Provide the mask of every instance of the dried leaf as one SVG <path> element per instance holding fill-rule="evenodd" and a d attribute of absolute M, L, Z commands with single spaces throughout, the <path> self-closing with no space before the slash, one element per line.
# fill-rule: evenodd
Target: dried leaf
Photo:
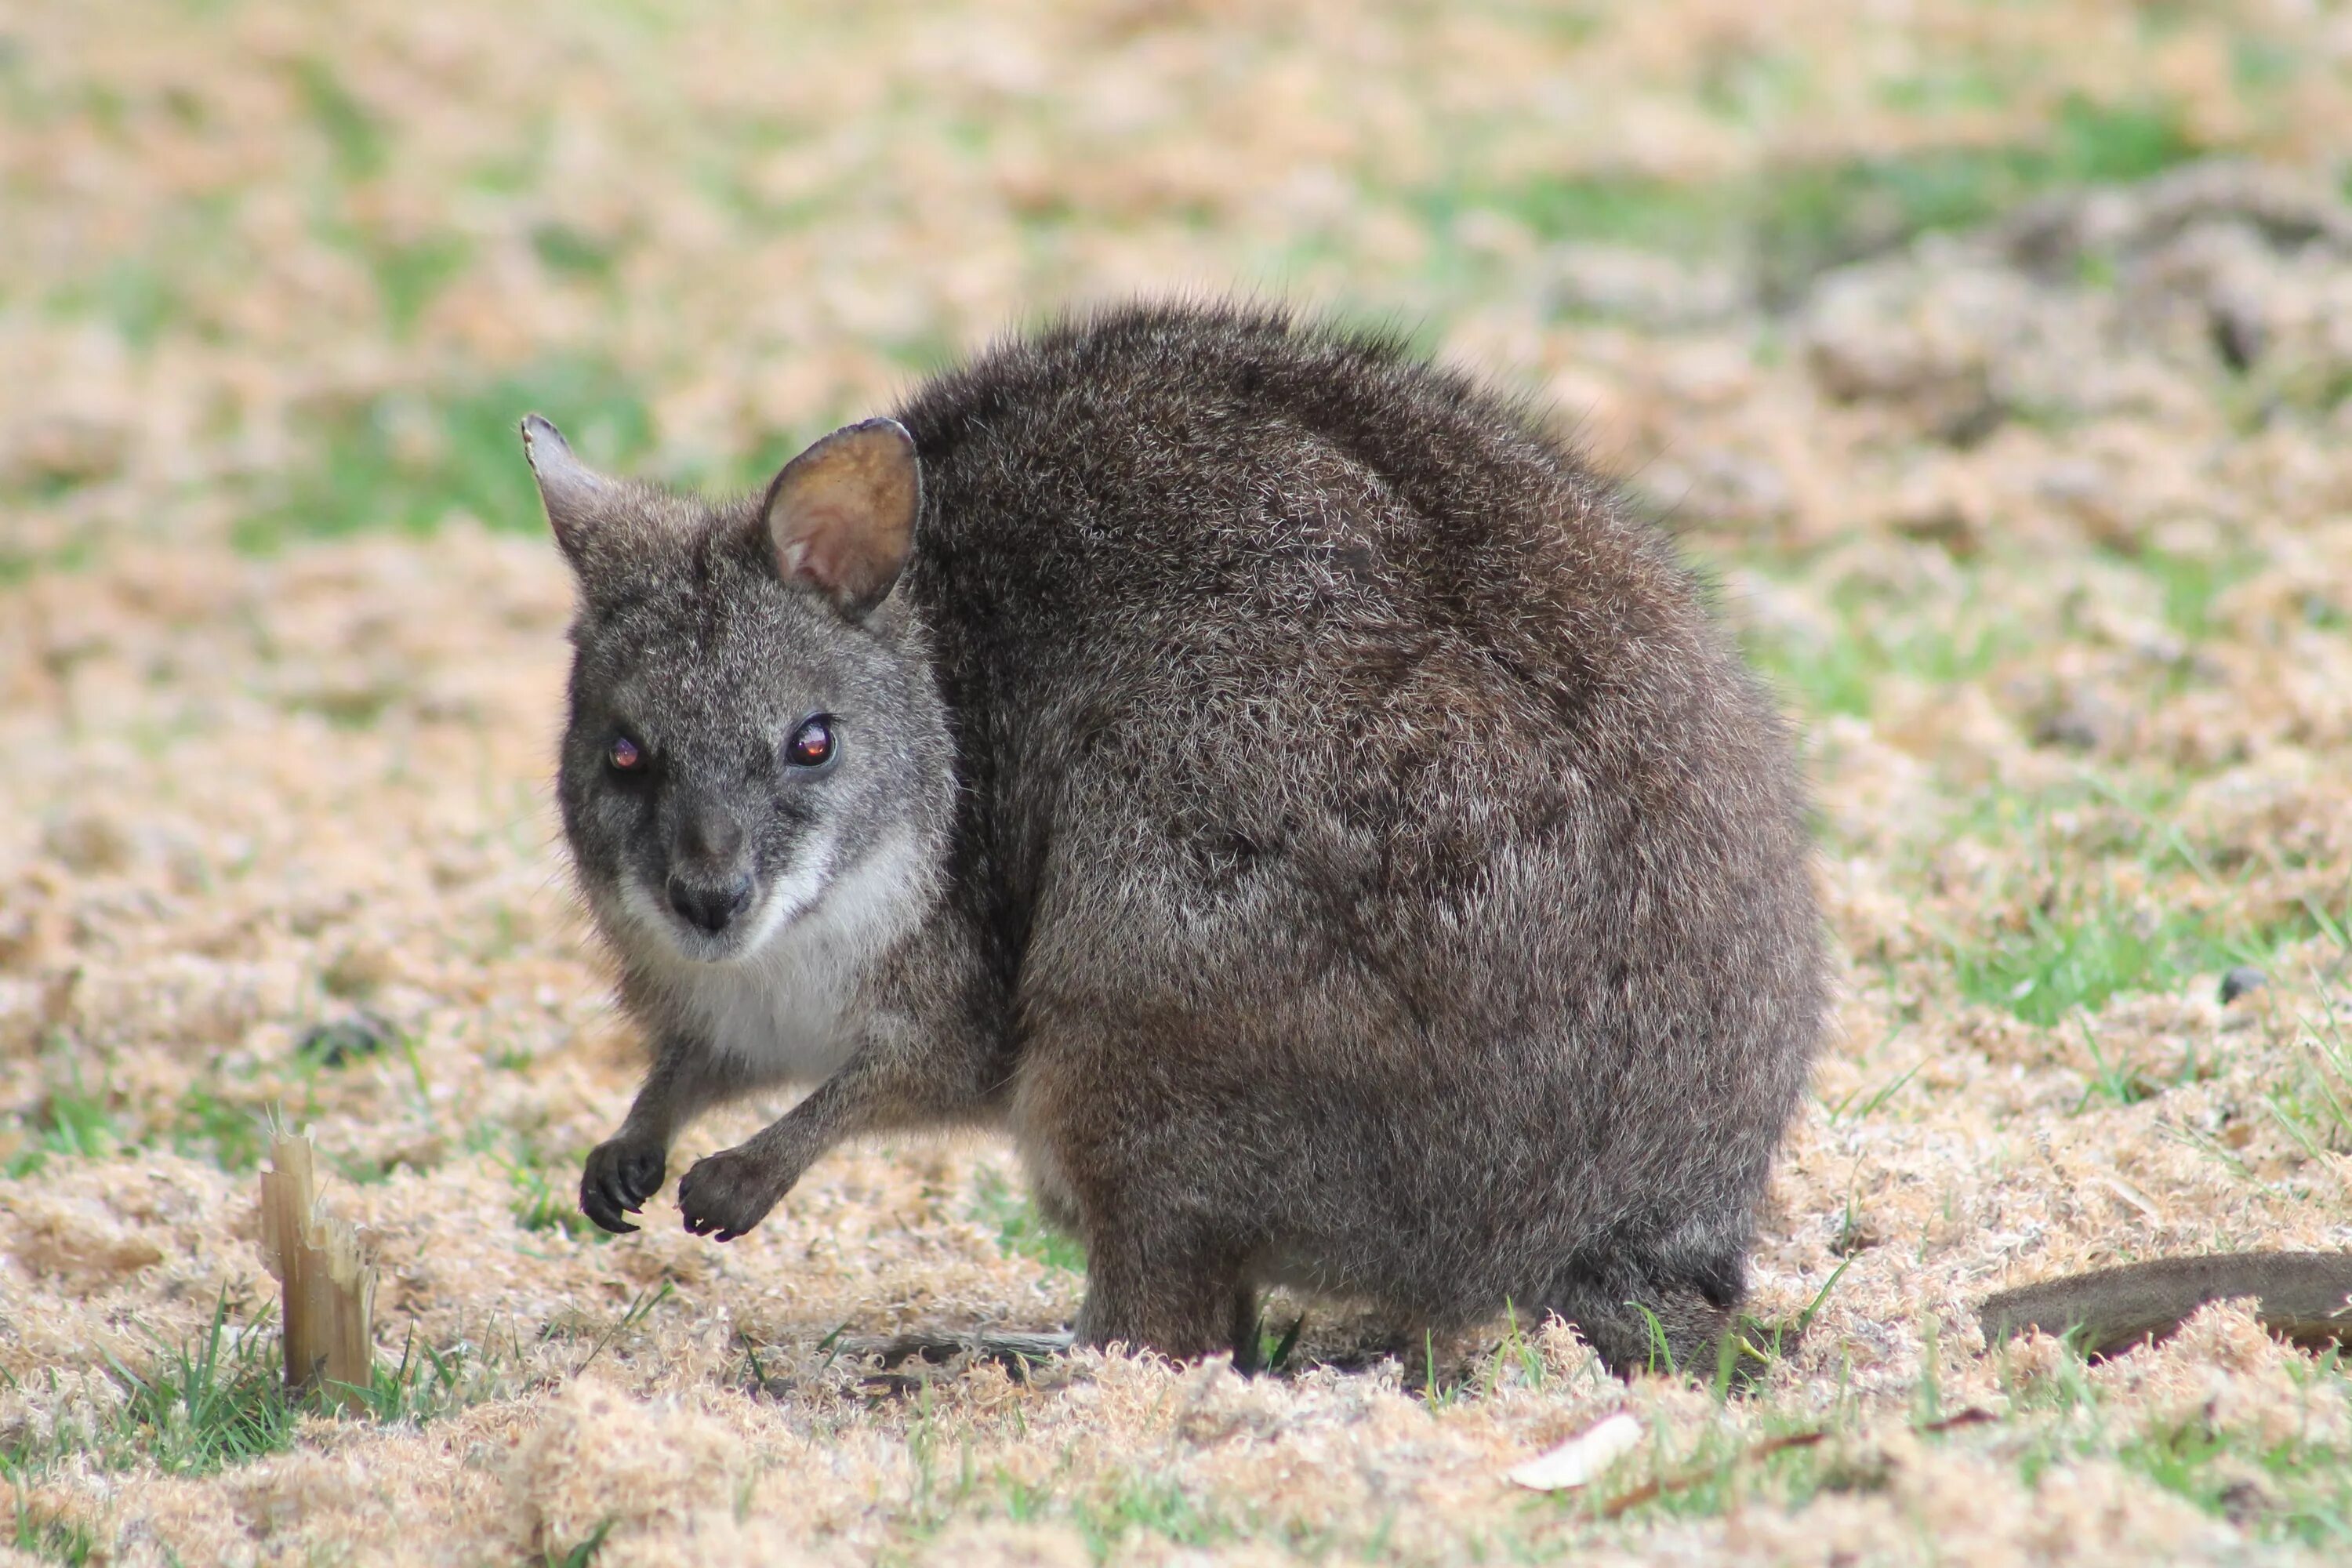
<path fill-rule="evenodd" d="M 1619 1411 L 1556 1447 L 1508 1471 L 1507 1479 L 1521 1487 L 1545 1491 L 1574 1489 L 1584 1486 L 1604 1472 L 1612 1462 L 1639 1445 L 1645 1432 L 1641 1423 L 1630 1414 Z"/>

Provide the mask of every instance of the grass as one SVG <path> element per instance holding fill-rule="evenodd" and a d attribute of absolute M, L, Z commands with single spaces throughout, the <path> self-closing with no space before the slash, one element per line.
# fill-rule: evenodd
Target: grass
<path fill-rule="evenodd" d="M 109 1355 L 106 1368 L 124 1394 L 116 1436 L 123 1452 L 135 1451 L 169 1474 L 206 1474 L 289 1447 L 299 1410 L 286 1396 L 276 1334 L 266 1331 L 267 1318 L 233 1333 L 227 1327 L 228 1302 L 225 1292 L 217 1300 L 208 1328 L 194 1338 L 167 1347 L 158 1342 L 156 1357 L 142 1373 Z"/>
<path fill-rule="evenodd" d="M 13 1498 L 13 1531 L 8 1544 L 37 1560 L 58 1563 L 75 1568 L 95 1560 L 103 1561 L 95 1534 L 86 1523 L 47 1516 L 36 1510 L 19 1489 Z"/>
<path fill-rule="evenodd" d="M 2352 1044 L 2336 995 L 2321 988 L 2319 1014 L 2303 1017 L 2291 1075 L 2266 1095 L 2266 1104 L 2274 1120 L 2298 1147 L 2310 1156 L 2352 1154 Z"/>
<path fill-rule="evenodd" d="M 96 1090 L 86 1088 L 79 1055 L 67 1052 L 67 1082 L 53 1086 L 29 1113 L 18 1113 L 18 1121 L 30 1136 L 5 1160 L 5 1172 L 11 1180 L 39 1173 L 52 1154 L 85 1158 L 103 1158 L 125 1147 L 129 1142 L 114 1117 L 112 1087 L 102 1075 Z"/>
<path fill-rule="evenodd" d="M 998 1246 L 1003 1256 L 1021 1256 L 1055 1268 L 1083 1274 L 1087 1265 L 1084 1244 L 1050 1227 L 1027 1196 L 1015 1191 L 999 1173 L 983 1169 L 978 1176 L 970 1217 L 995 1228 Z"/>
<path fill-rule="evenodd" d="M 267 1134 L 264 1108 L 225 1092 L 217 1073 L 198 1076 L 168 1108 L 142 1111 L 122 1102 L 103 1068 L 95 1088 L 87 1082 L 80 1051 L 62 1042 L 52 1048 L 49 1089 L 28 1113 L 18 1112 L 18 1124 L 27 1135 L 0 1166 L 12 1178 L 38 1173 L 52 1156 L 97 1160 L 144 1149 L 166 1147 L 187 1158 L 205 1160 L 233 1174 L 257 1169 L 264 1151 Z"/>
<path fill-rule="evenodd" d="M 221 1097 L 201 1079 L 184 1090 L 175 1107 L 169 1135 L 173 1149 L 187 1157 L 206 1159 L 226 1172 L 243 1173 L 258 1168 L 268 1134 L 265 1112 L 259 1106 Z"/>
<path fill-rule="evenodd" d="M 169 326 L 183 316 L 187 306 L 182 289 L 163 269 L 140 258 L 120 258 L 109 263 L 88 279 L 65 290 L 53 300 L 53 307 L 64 314 L 96 316 L 110 322 L 129 346 L 137 352 L 151 348 Z"/>
<path fill-rule="evenodd" d="M 2122 1465 L 2215 1515 L 2254 1525 L 2258 1534 L 2318 1547 L 2352 1545 L 2352 1450 L 2296 1439 L 2267 1445 L 2247 1433 L 2218 1427 L 2201 1414 L 2174 1424 L 2151 1426 L 2119 1446 L 2116 1456 Z"/>
<path fill-rule="evenodd" d="M 437 1349 L 415 1343 L 412 1326 L 397 1362 L 388 1365 L 377 1360 L 368 1385 L 352 1385 L 359 1407 L 379 1425 L 413 1425 L 417 1426 L 507 1391 L 508 1380 L 493 1355 L 463 1341 Z"/>
<path fill-rule="evenodd" d="M 462 237 L 444 232 L 408 241 L 393 241 L 370 229 L 352 229 L 350 241 L 362 250 L 373 275 L 394 338 L 410 338 L 426 308 L 447 286 L 462 275 L 471 261 L 471 247 Z"/>
<path fill-rule="evenodd" d="M 648 1317 L 675 1293 L 674 1282 L 665 1279 L 656 1291 L 649 1288 L 639 1290 L 623 1310 L 595 1341 L 585 1358 L 572 1370 L 574 1377 L 585 1372 L 615 1339 L 642 1326 Z"/>
<path fill-rule="evenodd" d="M 2106 896 L 2072 900 L 2052 910 L 2030 906 L 2016 913 L 2014 922 L 1978 945 L 1956 950 L 1955 967 L 1961 994 L 1969 1001 L 2002 1006 L 2027 1022 L 2049 1027 L 2084 1009 L 2095 1010 L 2118 993 L 2159 988 L 2177 983 L 2184 970 L 2183 956 L 2200 946 L 2205 926 L 2192 915 L 2151 915 Z"/>
<path fill-rule="evenodd" d="M 614 1527 L 614 1521 L 608 1520 L 600 1523 L 585 1537 L 567 1549 L 549 1548 L 542 1558 L 546 1568 L 589 1568 L 598 1558 Z"/>
<path fill-rule="evenodd" d="M 2245 910 L 2231 878 L 2254 875 L 2252 864 L 2225 875 L 2179 815 L 2183 780 L 2116 779 L 2086 767 L 2063 786 L 2028 793 L 1994 787 L 1980 790 L 1958 809 L 1947 832 L 1997 849 L 2013 867 L 2000 886 L 1970 890 L 1967 898 L 1987 914 L 1971 929 L 1948 933 L 1944 941 L 1958 991 L 1969 1002 L 2002 1007 L 2029 1023 L 2048 1027 L 2127 993 L 2171 990 L 2241 963 L 2271 970 L 2287 949 L 2324 934 L 2343 935 L 2342 917 L 2314 902 L 2282 916 L 2257 917 Z M 1932 859 L 1917 874 L 1936 875 Z"/>
<path fill-rule="evenodd" d="M 1911 1400 L 1910 1426 L 1928 1444 L 1962 1444 L 2016 1466 L 2028 1485 L 2085 1458 L 2105 1458 L 2263 1539 L 2333 1548 L 2352 1538 L 2352 1454 L 2323 1434 L 2342 1428 L 2317 1423 L 2284 1441 L 2266 1442 L 2254 1430 L 2216 1425 L 2208 1407 L 2185 1416 L 2149 1415 L 2126 1393 L 2123 1409 L 2090 1367 L 2070 1351 L 2054 1374 L 2021 1385 L 2002 1367 L 2007 1415 L 1951 1402 L 1943 1392 L 1937 1336 L 1930 1328 L 1923 1374 Z M 1718 1375 L 1717 1415 L 1698 1424 L 1655 1426 L 1638 1451 L 1585 1490 L 1529 1499 L 1493 1539 L 1501 1561 L 1549 1560 L 1573 1546 L 1594 1522 L 1712 1520 L 1762 1502 L 1783 1513 L 1798 1512 L 1823 1495 L 1882 1492 L 1892 1477 L 1887 1457 L 1863 1418 L 1863 1403 L 1842 1377 L 1826 1408 L 1780 1404 L 1769 1383 L 1741 1384 Z M 924 1424 L 915 1435 L 920 1534 L 929 1535 L 978 1494 L 990 1497 L 1014 1521 L 1068 1521 L 1098 1563 L 1131 1552 L 1139 1538 L 1197 1548 L 1246 1541 L 1278 1541 L 1312 1558 L 1344 1543 L 1313 1538 L 1276 1521 L 1219 1509 L 1171 1475 L 1131 1471 L 1088 1493 L 1020 1482 L 1000 1474 L 988 1489 L 969 1473 L 943 1487 L 933 1474 L 940 1436 Z M 1507 1381 L 1542 1389 L 1552 1380 L 1514 1323 L 1484 1372 L 1448 1390 L 1444 1405 L 1491 1396 Z M 2316 1397 L 2352 1400 L 2352 1381 L 2336 1352 L 2289 1360 L 2290 1373 Z"/>
<path fill-rule="evenodd" d="M 289 1398 L 284 1384 L 279 1336 L 268 1308 L 232 1323 L 232 1299 L 224 1289 L 204 1329 L 173 1342 L 151 1335 L 152 1352 L 139 1366 L 102 1351 L 101 1376 L 87 1398 L 51 1401 L 58 1413 L 44 1430 L 25 1422 L 0 1436 L 0 1479 L 17 1492 L 16 1531 L 21 1545 L 28 1531 L 41 1531 L 43 1541 L 88 1546 L 86 1537 L 28 1518 L 22 1497 L 26 1488 L 78 1456 L 108 1471 L 150 1469 L 179 1477 L 214 1474 L 291 1447 L 300 1418 L 327 1409 L 320 1394 Z M 357 1388 L 357 1406 L 376 1423 L 420 1425 L 505 1391 L 507 1381 L 492 1358 L 462 1342 L 438 1349 L 417 1345 L 412 1332 L 396 1363 L 376 1363 L 368 1384 Z M 59 1394 L 58 1373 L 50 1369 L 50 1393 Z"/>
<path fill-rule="evenodd" d="M 532 247 L 541 263 L 558 275 L 603 284 L 610 281 L 618 259 L 618 246 L 579 228 L 554 221 L 535 226 L 530 235 Z"/>
<path fill-rule="evenodd" d="M 2261 557 L 2242 552 L 2212 558 L 2147 549 L 2130 558 L 2130 564 L 2154 579 L 2161 593 L 2164 621 L 2168 628 L 2191 644 L 2204 640 L 2214 633 L 2213 608 L 2220 595 L 2230 587 L 2253 574 L 2262 566 Z"/>
<path fill-rule="evenodd" d="M 1833 583 L 1826 596 L 1823 629 L 1749 626 L 1742 646 L 1752 666 L 1799 709 L 1816 717 L 1842 714 L 1868 718 L 1876 710 L 1880 682 L 1890 674 L 1930 685 L 1979 680 L 2001 662 L 2026 650 L 2032 641 L 2025 628 L 1997 609 L 1978 569 L 1960 568 L 1957 593 L 1944 588 L 1907 595 L 1856 574 Z M 1751 563 L 1776 575 L 1786 575 L 1794 563 L 1766 557 Z"/>
<path fill-rule="evenodd" d="M 390 137 L 379 118 L 350 92 L 326 59 L 314 56 L 295 61 L 288 68 L 310 121 L 329 150 L 338 174 L 345 181 L 355 183 L 372 179 L 383 172 L 391 159 Z"/>
<path fill-rule="evenodd" d="M 2003 1351 L 2002 1381 L 2011 1405 L 2005 1417 L 1973 1409 L 1948 1410 L 1937 1395 L 1933 1334 L 1913 1414 L 1915 1427 L 1934 1442 L 1974 1441 L 2017 1466 L 2028 1487 L 2080 1459 L 2104 1458 L 2265 1540 L 2335 1548 L 2352 1541 L 2352 1449 L 2322 1435 L 2344 1426 L 2313 1422 L 2284 1440 L 2266 1440 L 2256 1429 L 2217 1425 L 2210 1405 L 2186 1415 L 2119 1413 L 2106 1387 L 2071 1348 L 2053 1373 L 2023 1384 L 2013 1377 Z M 1750 1403 L 1738 1418 L 1727 1415 L 1682 1437 L 1661 1430 L 1643 1447 L 1643 1462 L 1623 1466 L 1587 1494 L 1557 1500 L 1560 1512 L 1612 1519 L 1623 1516 L 1713 1517 L 1768 1497 L 1775 1509 L 1794 1511 L 1825 1492 L 1865 1492 L 1883 1489 L 1888 1477 L 1885 1458 L 1862 1437 L 1843 1392 L 1825 1417 Z M 2312 1398 L 2352 1403 L 2352 1381 L 2337 1351 L 2284 1363 Z M 1960 1435 L 1977 1427 L 1990 1436 L 1970 1439 Z"/>
<path fill-rule="evenodd" d="M 1480 208 L 1505 211 L 1545 240 L 1601 240 L 1683 254 L 1744 255 L 1767 299 L 1786 303 L 1821 269 L 1927 232 L 1979 223 L 2031 191 L 2083 181 L 2143 178 L 2199 151 L 2175 110 L 2161 103 L 2102 104 L 2076 97 L 2063 104 L 2045 138 L 2007 146 L 1933 148 L 1893 156 L 1801 163 L 1714 185 L 1614 175 L 1547 178 L 1496 189 L 1462 177 L 1406 195 L 1406 204 L 1439 240 L 1432 266 L 1460 269 L 1462 246 L 1451 238 L 1460 219 Z M 550 415 L 593 463 L 625 468 L 655 447 L 650 411 L 614 366 L 592 356 L 576 356 L 314 410 L 307 423 L 310 458 L 241 521 L 234 535 L 245 550 L 268 552 L 295 540 L 385 529 L 424 533 L 461 514 L 495 528 L 536 529 L 539 507 L 513 434 L 516 419 L 533 408 Z M 320 236 L 356 256 L 373 277 L 391 338 L 407 340 L 438 294 L 478 263 L 472 248 L 455 233 L 390 236 L 352 196 L 384 173 L 394 153 L 391 131 L 320 58 L 287 67 L 310 129 L 326 149 L 331 183 L 313 195 Z M 148 343 L 184 315 L 157 268 L 128 261 L 95 278 L 76 308 L 107 316 L 134 342 Z M 610 285 L 619 258 L 616 241 L 552 220 L 530 231 L 530 248 L 551 278 L 601 288 Z M 1873 648 L 1832 648 L 1825 666 L 1784 661 L 1792 689 L 1820 711 L 1865 712 Z M 929 339 L 902 346 L 909 371 L 932 369 L 947 351 Z"/>
<path fill-rule="evenodd" d="M 1874 1491 L 1885 1486 L 1885 1469 L 1854 1446 L 1851 1430 L 1833 1421 L 1823 1437 L 1819 1424 L 1788 1412 L 1773 1412 L 1759 1419 L 1716 1420 L 1677 1443 L 1663 1431 L 1643 1448 L 1647 1464 L 1618 1469 L 1599 1487 L 1564 1500 L 1567 1511 L 1607 1518 L 1650 1515 L 1672 1518 L 1709 1518 L 1723 1515 L 1755 1492 L 1767 1492 L 1790 1510 L 1801 1509 L 1823 1491 Z"/>
<path fill-rule="evenodd" d="M 1833 582 L 1819 602 L 1822 612 L 1811 626 L 1748 626 L 1741 640 L 1748 659 L 1793 707 L 1816 718 L 1841 714 L 1869 719 L 1877 713 L 1882 683 L 1889 677 L 1940 687 L 1980 681 L 2007 664 L 2024 661 L 2062 629 L 2029 626 L 1988 586 L 1988 570 L 2014 574 L 2016 562 L 1954 562 L 1949 580 L 1940 574 L 1923 587 L 1899 589 L 1861 574 Z M 2221 595 L 2262 568 L 2262 557 L 2243 550 L 2207 557 L 2149 548 L 2130 553 L 2103 551 L 2105 558 L 2149 578 L 2166 626 L 2192 647 L 2221 633 L 2214 612 Z M 1744 563 L 1783 583 L 1803 583 L 1806 563 L 1781 554 L 1744 559 Z M 2163 676 L 2148 695 L 2172 692 L 2187 673 L 2185 665 Z"/>
<path fill-rule="evenodd" d="M 1827 1121 L 1832 1128 L 1843 1121 L 1859 1121 L 1866 1119 L 1887 1103 L 1906 1086 L 1926 1064 L 1924 1059 L 1864 1095 L 1869 1086 L 1858 1086 L 1832 1104 L 1823 1104 Z"/>
<path fill-rule="evenodd" d="M 1095 1563 L 1108 1562 L 1117 1549 L 1138 1534 L 1159 1538 L 1180 1547 L 1204 1547 L 1238 1537 L 1244 1531 L 1212 1508 L 1192 1497 L 1172 1478 L 1129 1475 L 1105 1493 L 1076 1500 L 1070 1517 Z"/>
<path fill-rule="evenodd" d="M 2047 893 L 2042 901 L 2011 910 L 2004 923 L 1974 942 L 1953 944 L 1953 963 L 1959 991 L 1970 1002 L 2001 1006 L 2029 1023 L 2050 1027 L 2083 1011 L 2095 1012 L 2119 994 L 2178 990 L 2189 980 L 2242 963 L 2263 968 L 2284 949 L 2317 932 L 2307 913 L 2259 927 L 2231 919 L 2225 912 L 2158 908 L 2105 888 L 2086 891 L 2078 887 Z"/>
<path fill-rule="evenodd" d="M 1665 252 L 1744 258 L 1767 306 L 1787 306 L 1826 268 L 1900 245 L 1921 234 L 1980 225 L 2035 192 L 2080 184 L 2141 180 L 2198 155 L 2203 149 L 2177 106 L 2160 100 L 2104 103 L 2079 95 L 2067 98 L 2041 138 L 1990 147 L 1930 147 L 1895 154 L 1792 163 L 1712 185 L 1632 175 L 1549 177 L 1498 190 L 1456 174 L 1444 184 L 1416 194 L 1412 204 L 1433 230 L 1444 235 L 1463 214 L 1481 209 L 1504 211 L 1545 241 L 1603 242 Z"/>
<path fill-rule="evenodd" d="M 2003 1353 L 2001 1377 L 2013 1406 L 2006 1448 L 2028 1486 L 2082 1458 L 2109 1457 L 2123 1468 L 2263 1539 L 2340 1549 L 2352 1542 L 2352 1446 L 2321 1437 L 2329 1426 L 2307 1422 L 2284 1440 L 2269 1440 L 2252 1427 L 2218 1425 L 2210 1405 L 2134 1419 L 2111 1406 L 2108 1391 L 2070 1345 L 2051 1374 L 2021 1384 Z M 2338 1349 L 2289 1359 L 2284 1364 L 2306 1398 L 2339 1402 L 2352 1415 L 2352 1374 Z"/>
<path fill-rule="evenodd" d="M 30 551 L 0 542 L 0 590 L 13 587 L 47 574 L 68 574 L 87 570 L 98 561 L 98 552 L 89 541 L 80 539 L 53 550 Z M 74 481 L 68 477 L 50 475 L 37 478 L 30 486 L 0 484 L 0 497 L 14 500 L 29 493 L 33 500 L 45 500 L 72 488 Z"/>
<path fill-rule="evenodd" d="M 1062 1493 L 1057 1484 L 1034 1485 L 1000 1471 L 984 1474 L 976 1469 L 967 1432 L 952 1468 L 941 1465 L 942 1434 L 927 1403 L 919 1412 L 908 1433 L 908 1456 L 914 1475 L 905 1511 L 896 1521 L 906 1541 L 922 1541 L 936 1535 L 956 1517 L 995 1514 L 1019 1524 L 1066 1522 L 1076 1531 L 1091 1560 L 1098 1564 L 1121 1555 L 1139 1538 L 1154 1538 L 1180 1547 L 1205 1547 L 1265 1533 L 1255 1523 L 1229 1516 L 1200 1500 L 1172 1475 L 1125 1472 L 1092 1488 Z"/>
<path fill-rule="evenodd" d="M 2011 907 L 1972 941 L 1952 942 L 1952 970 L 1964 999 L 2001 1008 L 2043 1028 L 2095 1010 L 2127 992 L 2177 992 L 2189 982 L 2243 963 L 2266 970 L 2281 952 L 2320 931 L 2308 913 L 2256 925 L 2237 920 L 2226 909 L 2164 908 L 2160 896 L 2126 896 L 2111 882 L 2084 877 L 2048 886 L 2034 899 Z"/>
<path fill-rule="evenodd" d="M 510 1208 L 518 1226 L 533 1233 L 559 1232 L 570 1239 L 608 1243 L 613 1237 L 582 1213 L 568 1184 L 559 1187 L 539 1163 L 527 1157 L 505 1163 L 510 1184 L 515 1191 Z"/>
<path fill-rule="evenodd" d="M 558 357 L 521 372 L 472 384 L 418 393 L 387 394 L 312 415 L 310 431 L 314 459 L 293 473 L 276 497 L 243 518 L 235 533 L 240 549 L 265 553 L 296 539 L 342 537 L 378 527 L 427 533 L 454 515 L 467 515 L 491 528 L 534 531 L 542 526 L 540 502 L 522 453 L 516 425 L 525 412 L 539 411 L 555 421 L 587 461 L 614 469 L 629 467 L 652 449 L 651 413 L 610 364 L 592 359 Z"/>
<path fill-rule="evenodd" d="M 104 1352 L 97 1396 L 61 1406 L 46 1430 L 22 1424 L 0 1441 L 0 1478 L 20 1489 L 72 1456 L 85 1456 L 105 1470 L 148 1467 L 173 1475 L 205 1475 L 289 1447 L 299 1410 L 286 1400 L 275 1332 L 268 1328 L 267 1313 L 242 1326 L 231 1327 L 229 1297 L 223 1291 L 205 1328 L 173 1343 L 155 1339 L 153 1353 L 141 1368 Z M 57 1373 L 47 1373 L 56 1393 Z"/>

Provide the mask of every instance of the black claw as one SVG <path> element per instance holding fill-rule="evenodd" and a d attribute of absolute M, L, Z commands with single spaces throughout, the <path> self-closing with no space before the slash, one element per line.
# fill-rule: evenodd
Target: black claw
<path fill-rule="evenodd" d="M 583 1211 L 591 1220 L 607 1232 L 617 1235 L 634 1232 L 637 1227 L 622 1219 L 613 1207 L 599 1197 L 583 1199 L 582 1205 Z"/>
<path fill-rule="evenodd" d="M 665 1174 L 666 1156 L 642 1150 L 622 1150 L 608 1143 L 591 1155 L 588 1167 L 583 1173 L 580 1200 L 583 1212 L 604 1230 L 618 1235 L 631 1234 L 639 1228 L 621 1216 L 640 1212 L 646 1200 L 658 1191 Z"/>

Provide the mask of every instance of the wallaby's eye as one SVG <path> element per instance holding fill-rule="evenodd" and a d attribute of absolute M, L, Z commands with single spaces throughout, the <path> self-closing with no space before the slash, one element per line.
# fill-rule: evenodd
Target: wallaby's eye
<path fill-rule="evenodd" d="M 797 728 L 785 747 L 786 761 L 793 766 L 814 767 L 824 764 L 834 754 L 836 744 L 830 716 L 818 715 L 804 721 Z"/>
<path fill-rule="evenodd" d="M 639 744 L 625 735 L 616 735 L 613 741 L 608 752 L 608 762 L 616 772 L 634 773 L 641 771 L 645 764 L 645 753 Z"/>

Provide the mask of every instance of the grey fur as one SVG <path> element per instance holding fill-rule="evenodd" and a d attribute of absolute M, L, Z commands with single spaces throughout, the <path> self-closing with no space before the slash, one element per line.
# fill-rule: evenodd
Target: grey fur
<path fill-rule="evenodd" d="M 1676 1356 L 1695 1354 L 1740 1298 L 1756 1205 L 1822 1024 L 1825 980 L 1799 784 L 1786 733 L 1668 548 L 1517 409 L 1377 338 L 1296 324 L 1274 310 L 1144 306 L 1079 321 L 1000 347 L 921 388 L 898 414 L 919 456 L 922 497 L 911 555 L 878 604 L 826 595 L 779 561 L 758 500 L 716 505 L 593 476 L 544 489 L 583 590 L 560 793 L 587 901 L 622 962 L 622 999 L 655 1040 L 656 1063 L 622 1131 L 589 1159 L 583 1207 L 613 1229 L 658 1185 L 670 1140 L 697 1110 L 775 1081 L 819 1085 L 770 1129 L 688 1171 L 678 1191 L 688 1228 L 726 1238 L 751 1228 L 832 1142 L 888 1129 L 963 1124 L 1009 1131 L 1047 1214 L 1089 1248 L 1080 1338 L 1192 1356 L 1247 1340 L 1256 1289 L 1272 1281 L 1374 1302 L 1404 1323 L 1443 1332 L 1501 1310 L 1559 1311 L 1621 1368 L 1644 1359 L 1656 1324 Z M 656 892 L 675 875 L 811 895 L 757 948 L 666 915 Z M 809 712 L 839 716 L 841 754 L 818 776 L 779 762 L 778 745 Z M 620 780 L 603 759 L 620 727 L 659 755 L 649 783 Z"/>

